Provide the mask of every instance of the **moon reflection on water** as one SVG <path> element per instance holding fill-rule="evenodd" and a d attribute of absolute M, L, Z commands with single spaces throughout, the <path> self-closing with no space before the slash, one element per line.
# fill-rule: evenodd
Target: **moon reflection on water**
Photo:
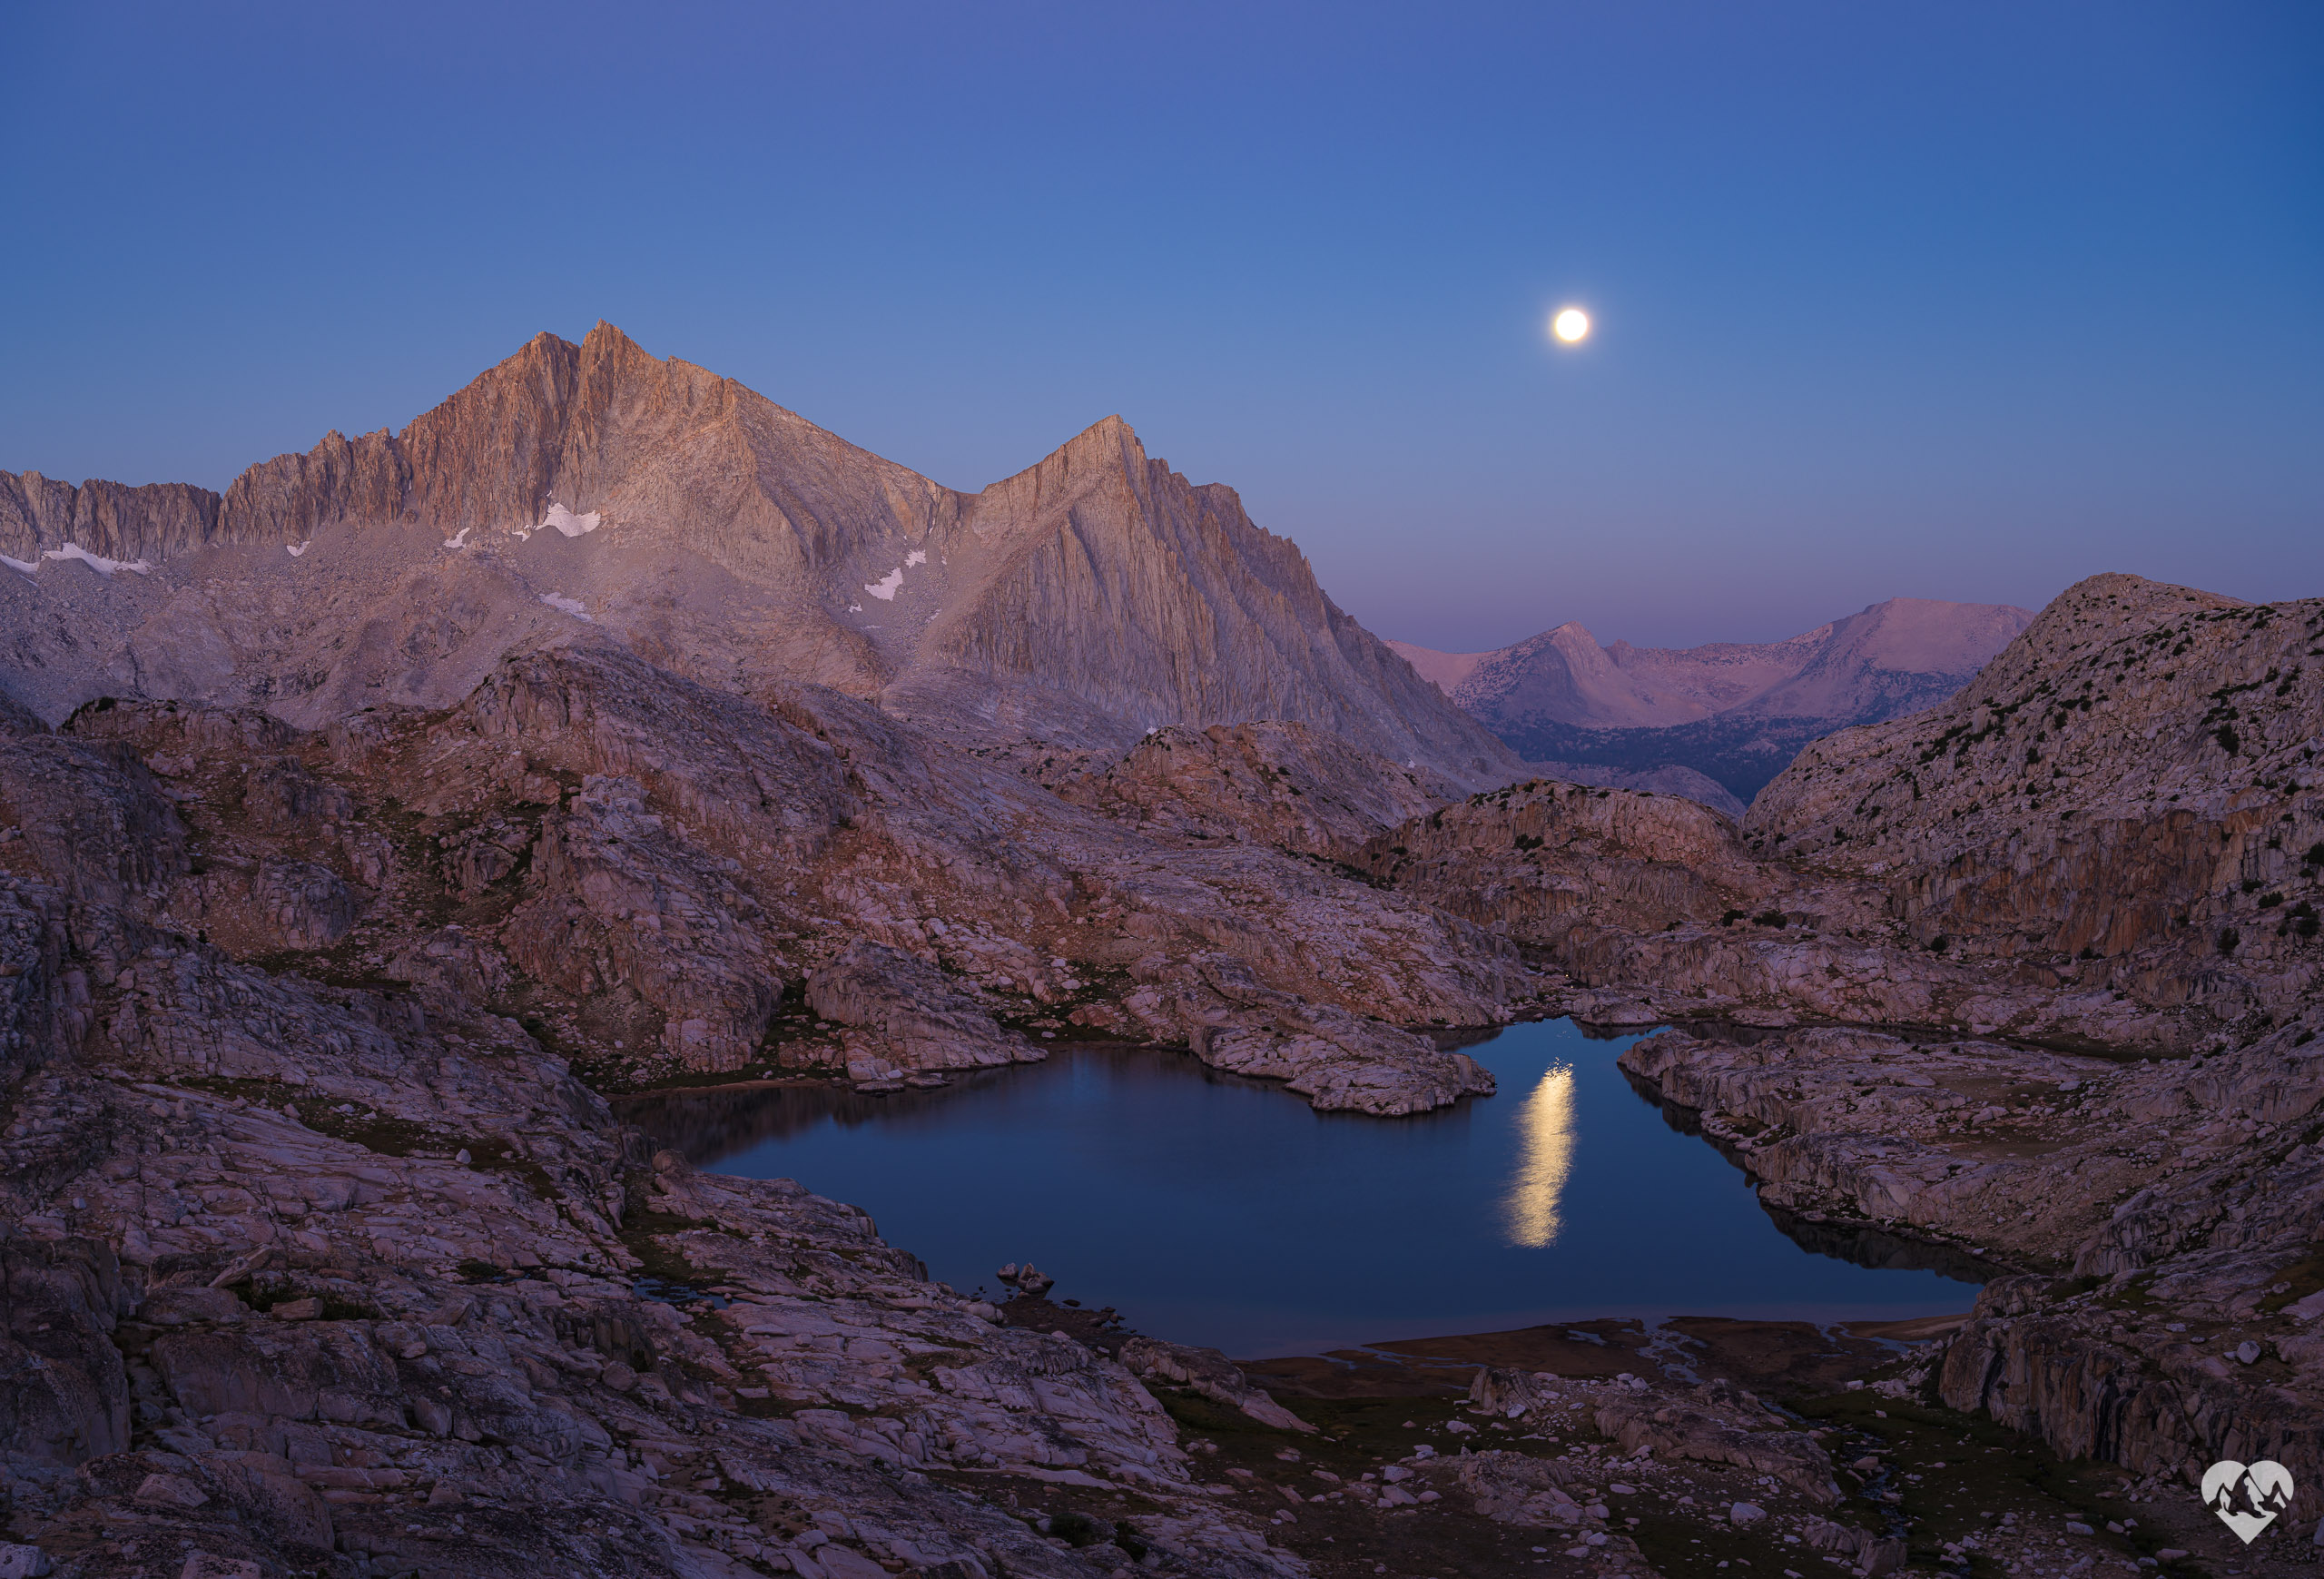
<path fill-rule="evenodd" d="M 1571 1171 L 1573 1150 L 1574 1074 L 1571 1065 L 1561 1063 L 1551 1067 L 1525 1100 L 1518 1122 L 1520 1150 L 1515 1176 L 1503 1204 L 1511 1244 L 1526 1248 L 1545 1248 L 1554 1243 L 1561 1228 L 1560 1202 Z"/>

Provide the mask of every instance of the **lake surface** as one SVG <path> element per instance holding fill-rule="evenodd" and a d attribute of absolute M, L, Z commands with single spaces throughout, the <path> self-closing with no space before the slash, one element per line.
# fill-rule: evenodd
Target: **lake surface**
<path fill-rule="evenodd" d="M 1976 1269 L 1899 1240 L 1791 1224 L 1793 1238 L 1760 1206 L 1740 1170 L 1632 1088 L 1613 1060 L 1636 1036 L 1592 1040 L 1567 1021 L 1518 1025 L 1465 1051 L 1497 1075 L 1500 1094 L 1411 1119 L 1317 1113 L 1279 1086 L 1216 1072 L 1187 1055 L 1121 1049 L 1059 1049 L 1047 1063 L 979 1073 L 941 1089 L 872 1096 L 822 1088 L 746 1088 L 641 1098 L 621 1103 L 624 1114 L 710 1172 L 796 1179 L 816 1192 L 865 1208 L 889 1242 L 921 1257 L 938 1280 L 1001 1295 L 997 1268 L 1029 1259 L 1059 1281 L 1049 1297 L 1116 1307 L 1138 1330 L 1248 1357 L 1600 1316 L 1714 1315 L 1824 1320 L 1939 1314 L 1969 1308 Z"/>

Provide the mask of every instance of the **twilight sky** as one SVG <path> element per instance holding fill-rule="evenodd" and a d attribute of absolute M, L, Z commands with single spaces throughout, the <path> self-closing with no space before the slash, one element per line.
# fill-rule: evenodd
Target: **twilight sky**
<path fill-rule="evenodd" d="M 242 465 L 342 430 L 401 425 L 542 328 L 577 339 L 602 315 L 647 347 L 726 372 L 852 440 L 963 489 L 1014 472 L 1110 411 L 1193 479 L 1235 485 L 1259 524 L 1298 539 L 1334 597 L 1378 632 L 1461 651 L 1502 645 L 1570 617 L 1644 645 L 1779 637 L 1895 594 L 2038 605 L 2081 575 L 2119 568 L 2257 598 L 2324 595 L 2324 11 L 2309 0 L 1824 4 L 1221 5 L 436 5 L 384 7 L 205 4 L 0 5 L 0 207 L 13 221 L 0 256 L 0 469 L 223 486 Z M 1584 349 L 1551 350 L 1542 323 L 1569 302 L 1598 320 Z"/>

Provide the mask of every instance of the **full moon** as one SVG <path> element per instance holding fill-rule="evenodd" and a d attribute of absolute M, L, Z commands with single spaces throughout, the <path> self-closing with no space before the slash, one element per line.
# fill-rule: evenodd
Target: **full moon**
<path fill-rule="evenodd" d="M 1580 342 L 1589 335 L 1591 327 L 1590 319 L 1587 313 L 1576 308 L 1567 308 L 1557 312 L 1551 322 L 1552 332 L 1559 340 L 1570 344 Z"/>

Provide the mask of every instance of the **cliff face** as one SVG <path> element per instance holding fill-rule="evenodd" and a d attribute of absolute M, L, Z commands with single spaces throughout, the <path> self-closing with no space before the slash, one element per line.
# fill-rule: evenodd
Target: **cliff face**
<path fill-rule="evenodd" d="M 109 559 L 158 559 L 221 540 L 219 495 L 184 483 L 134 487 L 93 479 L 77 488 L 29 471 L 20 474 L 0 472 L 0 554 L 30 562 L 71 542 Z"/>
<path fill-rule="evenodd" d="M 301 544 L 329 524 L 443 518 L 448 530 L 488 520 L 496 524 L 536 520 L 562 455 L 582 350 L 545 333 L 399 434 L 381 431 L 350 440 L 333 430 L 309 452 L 281 455 L 247 469 L 222 495 L 182 484 L 133 489 L 94 480 L 74 490 L 27 472 L 18 479 L 0 473 L 0 538 L 19 549 L 61 548 L 67 540 L 114 559 L 159 561 L 213 544 Z M 620 336 L 602 324 L 594 340 L 606 350 Z"/>
<path fill-rule="evenodd" d="M 1635 1044 L 1621 1055 L 1623 1069 L 1699 1116 L 1703 1130 L 1748 1172 L 1768 1205 L 1837 1236 L 1902 1230 L 1998 1271 L 1965 1326 L 1921 1372 L 1931 1397 L 2039 1436 L 2063 1456 L 2116 1462 L 2175 1496 L 2219 1456 L 2279 1460 L 2305 1485 L 2324 1472 L 2324 1267 L 2314 1252 L 2324 1226 L 2324 1163 L 2314 1140 L 2324 1099 L 2324 1062 L 2311 1032 L 2288 1025 L 2250 1044 L 2189 1063 L 2080 1057 L 1969 1041 L 1934 1046 L 1846 1028 L 1799 1031 L 1747 1047 L 1673 1031 Z"/>
<path fill-rule="evenodd" d="M 35 637 L 16 662 L 53 714 L 99 693 L 264 704 L 308 725 L 371 701 L 446 705 L 517 644 L 582 617 L 656 664 L 734 689 L 799 680 L 828 685 L 952 729 L 1118 751 L 1150 727 L 1275 719 L 1304 724 L 1469 786 L 1512 776 L 1515 759 L 1324 597 L 1296 547 L 1254 526 L 1229 489 L 1195 486 L 1147 456 L 1127 424 L 1108 418 L 1026 472 L 968 496 L 860 449 L 736 383 L 675 359 L 656 359 L 602 322 L 578 346 L 544 334 L 399 432 L 341 437 L 251 467 L 224 493 L 0 477 L 0 550 L 27 560 L 67 544 L 155 570 L 150 587 L 117 577 L 103 601 L 55 619 L 41 597 L 14 614 Z M 239 558 L 192 561 L 203 548 L 245 549 Z"/>
<path fill-rule="evenodd" d="M 1297 546 L 1254 525 L 1229 488 L 1194 485 L 1147 454 L 1128 425 L 1108 418 L 1037 466 L 965 501 L 959 528 L 943 534 L 942 600 L 914 655 L 907 693 L 964 678 L 1004 690 L 1030 686 L 1065 694 L 1137 727 L 1265 719 L 1306 724 L 1399 762 L 1442 769 L 1467 785 L 1506 780 L 1518 770 L 1513 757 L 1324 596 Z"/>

